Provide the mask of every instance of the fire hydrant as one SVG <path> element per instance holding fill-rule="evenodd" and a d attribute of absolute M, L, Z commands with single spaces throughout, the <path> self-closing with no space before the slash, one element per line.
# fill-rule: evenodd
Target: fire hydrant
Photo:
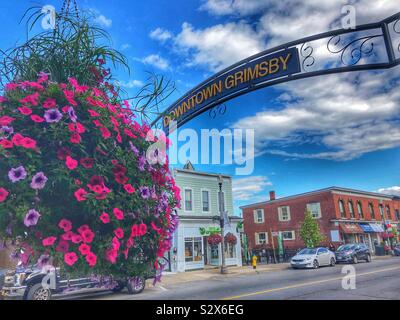
<path fill-rule="evenodd" d="M 258 259 L 256 255 L 253 255 L 252 259 L 252 263 L 253 269 L 256 269 L 257 265 L 257 259 Z"/>

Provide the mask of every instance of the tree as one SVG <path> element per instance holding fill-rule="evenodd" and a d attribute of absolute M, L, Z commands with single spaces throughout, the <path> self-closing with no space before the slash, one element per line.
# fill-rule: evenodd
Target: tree
<path fill-rule="evenodd" d="M 300 236 L 304 243 L 305 243 L 306 247 L 312 248 L 317 246 L 318 245 L 324 240 L 324 236 L 321 234 L 320 230 L 319 225 L 316 219 L 314 219 L 310 211 L 306 209 L 304 221 L 301 226 L 300 232 Z"/>

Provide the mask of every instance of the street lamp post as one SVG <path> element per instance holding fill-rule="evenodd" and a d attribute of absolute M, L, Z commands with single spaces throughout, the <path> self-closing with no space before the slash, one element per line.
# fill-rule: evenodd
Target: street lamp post
<path fill-rule="evenodd" d="M 219 203 L 220 219 L 219 217 L 220 222 L 221 234 L 222 238 L 221 243 L 221 271 L 220 269 L 221 274 L 225 274 L 226 272 L 225 259 L 225 253 L 224 249 L 225 249 L 224 228 L 224 217 L 223 202 L 222 187 L 223 179 L 221 175 L 218 176 L 219 191 L 218 193 Z"/>

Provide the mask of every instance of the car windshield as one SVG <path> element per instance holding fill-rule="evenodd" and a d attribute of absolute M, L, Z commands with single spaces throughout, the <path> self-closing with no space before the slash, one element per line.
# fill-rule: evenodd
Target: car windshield
<path fill-rule="evenodd" d="M 318 249 L 303 249 L 297 254 L 300 255 L 311 255 L 316 254 L 317 250 Z"/>
<path fill-rule="evenodd" d="M 343 245 L 339 247 L 337 251 L 346 251 L 353 250 L 355 249 L 355 245 Z"/>

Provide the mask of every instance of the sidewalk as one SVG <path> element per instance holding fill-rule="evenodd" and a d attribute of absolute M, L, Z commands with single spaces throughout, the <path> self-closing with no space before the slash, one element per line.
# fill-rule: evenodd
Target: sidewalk
<path fill-rule="evenodd" d="M 208 279 L 227 278 L 233 276 L 249 274 L 254 274 L 263 272 L 276 271 L 283 270 L 289 268 L 289 263 L 281 263 L 279 264 L 266 264 L 258 265 L 256 271 L 250 266 L 235 266 L 227 267 L 227 274 L 221 275 L 219 267 L 213 267 L 200 270 L 183 272 L 175 273 L 165 273 L 162 278 L 160 284 L 161 286 L 182 283 L 186 282 L 208 280 Z"/>

